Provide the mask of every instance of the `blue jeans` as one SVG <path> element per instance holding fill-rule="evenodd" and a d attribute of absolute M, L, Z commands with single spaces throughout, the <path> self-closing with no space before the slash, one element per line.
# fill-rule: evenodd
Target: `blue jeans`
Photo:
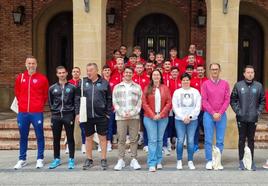
<path fill-rule="evenodd" d="M 164 134 L 163 142 L 163 146 L 166 147 L 167 147 L 167 142 L 168 138 L 176 137 L 175 120 L 174 122 L 175 118 L 174 116 L 169 116 L 168 124 Z"/>
<path fill-rule="evenodd" d="M 162 153 L 163 139 L 164 133 L 168 123 L 168 118 L 164 118 L 159 120 L 154 120 L 150 118 L 146 117 L 144 117 L 144 124 L 147 131 L 148 139 L 148 150 L 147 163 L 149 167 L 155 166 L 160 163 L 161 163 L 162 159 Z"/>
<path fill-rule="evenodd" d="M 204 130 L 203 125 L 203 119 L 204 111 L 200 111 L 200 114 L 198 116 L 198 125 L 196 129 L 194 140 L 194 144 L 196 148 L 199 148 L 199 139 L 200 135 L 199 130 L 201 127 L 203 131 Z"/>
<path fill-rule="evenodd" d="M 216 130 L 216 146 L 220 149 L 221 153 L 222 153 L 224 146 L 224 141 L 225 131 L 227 123 L 227 120 L 226 113 L 223 114 L 220 121 L 215 121 L 213 120 L 213 116 L 207 112 L 205 112 L 204 115 L 203 120 L 205 136 L 205 152 L 206 160 L 208 161 L 212 161 L 212 146 L 214 134 L 214 127 Z"/>
<path fill-rule="evenodd" d="M 19 129 L 20 137 L 20 145 L 19 160 L 26 160 L 27 149 L 28 145 L 28 137 L 29 133 L 30 125 L 32 122 L 37 140 L 38 152 L 37 159 L 43 159 L 44 157 L 44 151 L 45 143 L 44 139 L 43 122 L 43 113 L 24 113 L 20 112 L 19 114 L 18 112 L 17 120 Z"/>
<path fill-rule="evenodd" d="M 183 123 L 183 121 L 175 119 L 175 124 L 177 135 L 177 149 L 176 147 L 177 155 L 177 160 L 182 160 L 183 150 L 185 135 L 187 136 L 187 147 L 188 157 L 188 161 L 193 161 L 194 147 L 194 137 L 196 129 L 198 124 L 198 120 L 194 120 L 192 121 L 188 124 Z"/>
<path fill-rule="evenodd" d="M 108 122 L 108 126 L 107 139 L 108 141 L 112 141 L 113 139 L 113 135 L 116 134 L 116 123 L 115 116 L 115 112 L 112 111 L 110 114 L 110 117 Z"/>

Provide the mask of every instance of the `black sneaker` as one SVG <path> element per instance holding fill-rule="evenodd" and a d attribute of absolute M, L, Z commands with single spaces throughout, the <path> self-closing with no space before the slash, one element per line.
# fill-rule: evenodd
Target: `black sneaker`
<path fill-rule="evenodd" d="M 91 159 L 86 159 L 83 166 L 83 170 L 87 170 L 93 166 L 93 160 Z"/>
<path fill-rule="evenodd" d="M 101 166 L 102 170 L 106 170 L 108 166 L 107 164 L 107 160 L 106 159 L 102 159 L 101 162 Z"/>
<path fill-rule="evenodd" d="M 239 170 L 245 170 L 245 168 L 244 164 L 242 160 L 240 160 L 239 163 Z"/>

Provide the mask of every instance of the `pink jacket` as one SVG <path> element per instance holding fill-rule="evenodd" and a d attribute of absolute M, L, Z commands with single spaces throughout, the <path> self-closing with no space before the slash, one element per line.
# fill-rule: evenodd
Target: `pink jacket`
<path fill-rule="evenodd" d="M 227 109 L 229 105 L 230 101 L 230 88 L 228 82 L 220 79 L 217 83 L 213 82 L 212 80 L 208 80 L 203 83 L 202 86 L 201 90 L 202 100 L 202 105 L 205 111 L 213 115 L 214 113 L 218 113 L 223 114 Z"/>

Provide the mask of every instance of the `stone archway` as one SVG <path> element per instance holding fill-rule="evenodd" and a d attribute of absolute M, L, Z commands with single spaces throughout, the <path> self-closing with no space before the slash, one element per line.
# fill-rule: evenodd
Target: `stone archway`
<path fill-rule="evenodd" d="M 131 48 L 134 44 L 134 35 L 135 29 L 138 23 L 141 19 L 147 15 L 155 13 L 163 14 L 169 16 L 175 23 L 179 31 L 178 46 L 180 48 L 179 53 L 180 58 L 186 54 L 188 50 L 189 38 L 190 27 L 188 17 L 183 11 L 179 11 L 178 8 L 169 3 L 165 1 L 144 1 L 142 4 L 130 11 L 130 12 L 124 21 L 123 28 L 123 43 L 127 45 L 127 46 Z"/>
<path fill-rule="evenodd" d="M 268 60 L 268 27 L 267 23 L 268 21 L 267 10 L 253 3 L 242 1 L 241 0 L 240 5 L 239 14 L 242 15 L 249 16 L 257 20 L 261 27 L 262 27 L 263 31 L 264 38 L 263 45 L 264 46 L 263 53 L 264 54 L 263 59 L 264 64 L 263 65 L 263 82 L 266 89 L 268 86 L 268 64 L 266 63 Z"/>
<path fill-rule="evenodd" d="M 64 1 L 54 1 L 50 3 L 40 11 L 33 21 L 33 53 L 36 58 L 37 58 L 39 71 L 40 71 L 45 74 L 47 73 L 46 70 L 46 32 L 47 26 L 51 19 L 56 15 L 62 12 L 69 12 L 73 10 L 72 0 L 66 0 Z"/>
<path fill-rule="evenodd" d="M 149 14 L 141 19 L 137 25 L 135 29 L 135 32 L 134 45 L 139 45 L 141 48 L 143 52 L 143 58 L 147 59 L 148 56 L 150 51 L 152 50 L 156 52 L 161 52 L 164 56 L 166 59 L 169 55 L 169 49 L 173 47 L 177 47 L 179 51 L 178 42 L 179 38 L 178 37 L 179 32 L 177 27 L 173 20 L 169 17 L 165 15 L 161 14 Z"/>

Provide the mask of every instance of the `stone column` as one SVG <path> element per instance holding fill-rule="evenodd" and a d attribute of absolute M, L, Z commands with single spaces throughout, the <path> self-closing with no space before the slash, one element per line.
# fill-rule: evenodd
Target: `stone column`
<path fill-rule="evenodd" d="M 84 0 L 73 0 L 73 44 L 74 66 L 80 67 L 82 71 L 82 75 L 85 76 L 86 73 L 85 68 L 87 63 L 92 62 L 96 62 L 101 70 L 102 65 L 105 61 L 106 37 L 106 8 L 107 0 L 90 0 L 89 8 L 89 12 L 85 12 L 84 5 Z M 76 147 L 80 148 L 81 143 L 80 128 L 76 125 L 75 129 L 75 133 Z"/>
<path fill-rule="evenodd" d="M 211 63 L 215 62 L 220 64 L 222 68 L 221 78 L 226 80 L 230 83 L 231 91 L 234 84 L 237 80 L 238 56 L 238 46 L 239 12 L 239 8 L 240 0 L 235 0 L 229 1 L 228 6 L 228 13 L 226 14 L 223 13 L 223 0 L 206 0 L 207 6 L 207 57 L 206 55 L 207 67 Z M 227 124 L 227 128 L 225 138 L 225 148 L 237 148 L 238 138 L 238 133 L 234 114 L 230 106 L 227 112 L 228 121 Z"/>

